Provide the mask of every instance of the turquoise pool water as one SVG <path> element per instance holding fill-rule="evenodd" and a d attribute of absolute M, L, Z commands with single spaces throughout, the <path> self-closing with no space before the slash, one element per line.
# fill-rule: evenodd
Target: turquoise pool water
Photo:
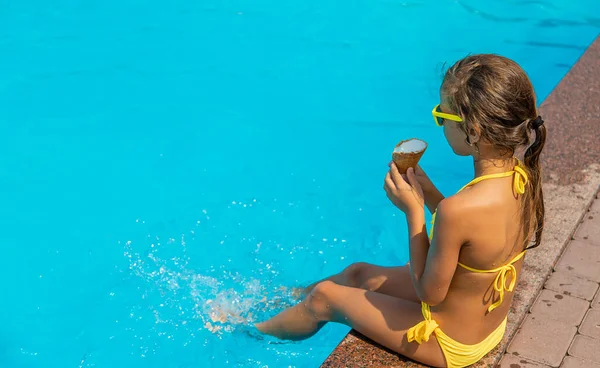
<path fill-rule="evenodd" d="M 514 58 L 527 69 L 542 101 L 600 31 L 600 5 L 596 0 L 564 1 L 312 1 L 145 1 L 5 0 L 0 3 L 0 119 L 3 129 L 0 160 L 2 278 L 0 313 L 0 367 L 317 367 L 347 332 L 346 327 L 329 325 L 312 339 L 299 343 L 282 343 L 254 336 L 247 323 L 271 315 L 292 302 L 288 288 L 329 275 L 358 260 L 394 266 L 407 262 L 406 233 L 401 215 L 388 202 L 381 187 L 393 145 L 399 140 L 414 135 L 430 142 L 422 164 L 445 193 L 451 194 L 470 178 L 469 161 L 452 155 L 429 113 L 437 101 L 442 66 L 470 53 L 495 52 Z"/>

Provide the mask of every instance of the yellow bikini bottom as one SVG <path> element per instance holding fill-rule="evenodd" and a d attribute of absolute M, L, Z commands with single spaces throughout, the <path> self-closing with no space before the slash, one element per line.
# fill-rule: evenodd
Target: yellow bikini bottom
<path fill-rule="evenodd" d="M 420 344 L 424 341 L 427 342 L 431 334 L 434 333 L 445 357 L 448 368 L 455 368 L 464 367 L 476 363 L 501 342 L 506 329 L 507 318 L 485 339 L 480 343 L 472 345 L 468 345 L 457 342 L 444 333 L 439 327 L 436 321 L 432 320 L 430 309 L 427 304 L 422 303 L 422 313 L 425 320 L 410 328 L 407 333 L 408 342 L 415 341 Z"/>

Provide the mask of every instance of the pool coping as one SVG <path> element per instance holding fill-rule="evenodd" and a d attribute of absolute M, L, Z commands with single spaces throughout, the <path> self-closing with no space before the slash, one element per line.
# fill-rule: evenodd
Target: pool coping
<path fill-rule="evenodd" d="M 472 367 L 494 367 L 498 365 L 508 345 L 518 330 L 552 270 L 598 193 L 600 182 L 600 110 L 597 101 L 600 101 L 600 35 L 593 42 L 540 106 L 540 113 L 546 122 L 548 134 L 542 165 L 544 172 L 544 190 L 546 210 L 546 225 L 544 239 L 539 249 L 529 252 L 525 260 L 508 317 L 507 331 L 501 344 Z M 425 367 L 380 346 L 352 329 L 323 363 L 320 367 Z"/>

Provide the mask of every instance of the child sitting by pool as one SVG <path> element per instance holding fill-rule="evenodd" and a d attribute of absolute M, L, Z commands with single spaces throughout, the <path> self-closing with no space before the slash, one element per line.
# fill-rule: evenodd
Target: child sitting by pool
<path fill-rule="evenodd" d="M 463 367 L 477 362 L 500 342 L 505 332 L 508 313 L 525 251 L 540 244 L 544 223 L 544 211 L 539 158 L 545 142 L 546 130 L 536 108 L 534 89 L 525 72 L 513 61 L 502 56 L 484 54 L 465 57 L 447 71 L 440 89 L 440 103 L 432 112 L 437 125 L 442 126 L 447 141 L 457 155 L 473 157 L 475 178 L 455 195 L 444 198 L 419 166 L 402 176 L 393 162 L 385 178 L 384 188 L 390 201 L 405 213 L 409 234 L 409 265 L 398 267 L 383 267 L 362 263 L 353 264 L 341 272 L 308 287 L 304 301 L 255 326 L 262 332 L 284 339 L 298 340 L 313 336 L 326 322 L 344 323 L 380 344 L 413 360 L 436 367 Z M 432 233 L 427 237 L 424 212 L 425 204 L 434 215 Z"/>

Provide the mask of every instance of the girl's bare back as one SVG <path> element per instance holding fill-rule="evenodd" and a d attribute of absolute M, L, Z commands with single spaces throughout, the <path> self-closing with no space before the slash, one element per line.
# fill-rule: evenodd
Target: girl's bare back
<path fill-rule="evenodd" d="M 467 242 L 461 246 L 459 262 L 479 270 L 491 270 L 504 265 L 523 251 L 523 234 L 514 218 L 519 215 L 520 201 L 511 193 L 512 178 L 484 181 L 457 194 L 450 198 L 466 210 L 461 219 L 461 228 L 472 229 L 467 235 Z M 492 286 L 498 273 L 480 273 L 472 272 L 461 267 L 457 267 L 444 302 L 431 308 L 433 316 L 447 334 L 466 344 L 474 344 L 481 341 L 500 325 L 507 313 L 512 301 L 513 293 L 505 293 L 503 303 L 491 312 L 487 310 L 493 302 L 498 301 L 499 296 Z M 514 263 L 517 278 L 522 266 L 522 259 Z"/>

